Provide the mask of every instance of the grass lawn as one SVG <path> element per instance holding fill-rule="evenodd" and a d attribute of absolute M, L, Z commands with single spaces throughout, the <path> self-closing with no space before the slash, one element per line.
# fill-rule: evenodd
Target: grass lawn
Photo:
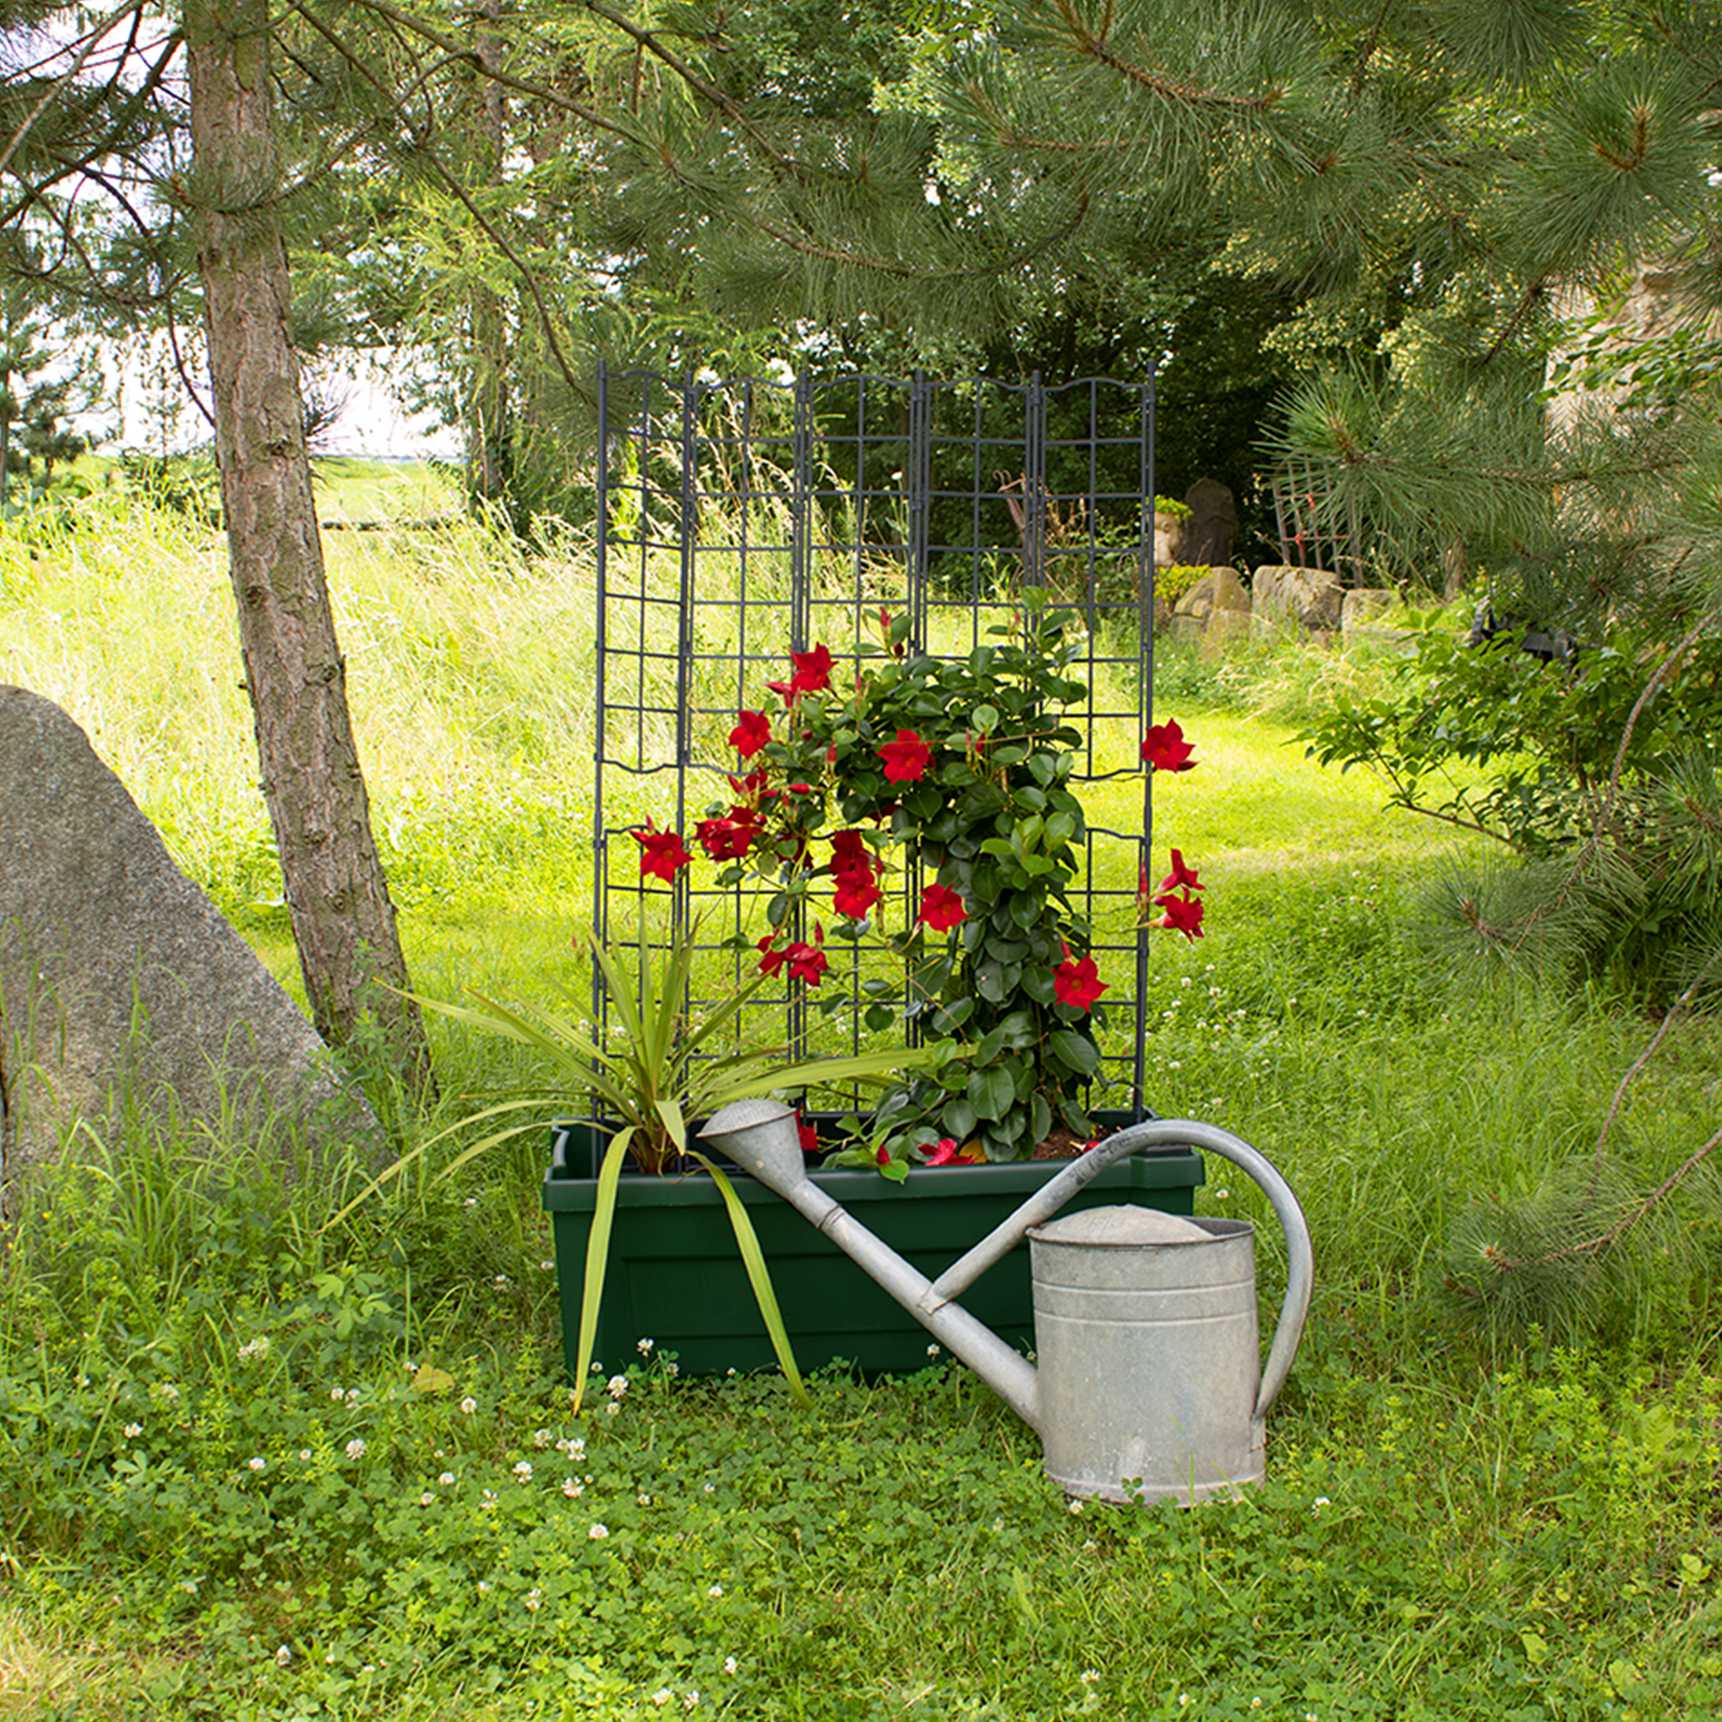
<path fill-rule="evenodd" d="M 1713 1222 L 1693 1219 L 1698 1254 L 1661 1260 L 1584 1325 L 1506 1323 L 1459 1294 L 1491 1208 L 1588 1156 L 1611 1091 L 1650 1027 L 1618 1002 L 1480 974 L 1423 948 L 1418 893 L 1454 852 L 1444 831 L 1380 809 L 1378 788 L 1307 764 L 1287 722 L 1243 710 L 1239 686 L 1167 665 L 1203 768 L 1164 793 L 1159 837 L 1203 861 L 1212 934 L 1155 946 L 1152 1104 L 1227 1125 L 1270 1152 L 1306 1202 L 1319 1278 L 1307 1344 L 1270 1426 L 1269 1484 L 1242 1502 L 1193 1510 L 1070 1509 L 1039 1473 L 1036 1443 L 972 1376 L 937 1359 L 913 1379 L 871 1384 L 827 1374 L 802 1413 L 773 1376 L 684 1382 L 663 1357 L 602 1360 L 628 1384 L 571 1417 L 533 1144 L 400 1189 L 326 1231 L 357 1175 L 337 1162 L 286 1180 L 271 1143 L 188 1144 L 132 1123 L 87 1142 L 44 1206 L 9 1229 L 0 1325 L 0 1714 L 47 1718 L 547 1718 L 723 1714 L 740 1718 L 1258 1718 L 1429 1722 L 1722 1715 L 1722 1549 L 1714 1508 L 1719 1400 Z M 527 563 L 465 526 L 436 534 L 334 533 L 330 553 L 358 724 L 416 979 L 427 992 L 534 987 L 583 908 L 590 723 L 577 666 L 589 634 L 589 571 L 576 548 Z M 0 674 L 63 700 L 281 978 L 297 985 L 262 823 L 217 545 L 184 523 L 133 513 L 25 542 L 0 535 Z M 1719 1035 L 1681 1034 L 1635 1088 L 1617 1127 L 1623 1154 L 1648 1187 L 1715 1127 Z M 445 1100 L 412 1134 L 458 1115 L 466 1092 L 526 1075 L 506 1053 L 436 1024 Z M 1215 1165 L 1203 1210 L 1268 1218 L 1241 1180 Z M 1261 1249 L 1265 1323 L 1278 1305 L 1280 1262 L 1269 1219 Z M 1327 677 L 1368 671 L 1301 663 L 1262 674 Z"/>

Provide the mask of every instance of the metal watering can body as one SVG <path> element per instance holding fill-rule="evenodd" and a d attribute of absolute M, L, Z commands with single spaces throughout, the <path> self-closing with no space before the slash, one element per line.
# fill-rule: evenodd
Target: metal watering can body
<path fill-rule="evenodd" d="M 934 1282 L 869 1232 L 808 1177 L 793 1111 L 775 1102 L 753 1099 L 723 1109 L 700 1135 L 784 1198 L 916 1316 L 944 1346 L 977 1371 L 1042 1438 L 1048 1475 L 1071 1495 L 1117 1501 L 1169 1499 L 1186 1504 L 1263 1478 L 1265 1414 L 1283 1383 L 1299 1342 L 1314 1277 L 1308 1229 L 1293 1192 L 1262 1154 L 1229 1132 L 1191 1121 L 1155 1120 L 1126 1128 L 1067 1166 Z M 1108 1164 L 1143 1147 L 1187 1144 L 1221 1155 L 1251 1175 L 1266 1192 L 1287 1235 L 1288 1285 L 1266 1366 L 1258 1366 L 1253 1227 L 1239 1220 L 1179 1218 L 1132 1207 L 1097 1208 L 1056 1220 L 1057 1211 Z M 975 1319 L 955 1299 L 1027 1235 L 1030 1243 L 1038 1369 Z"/>

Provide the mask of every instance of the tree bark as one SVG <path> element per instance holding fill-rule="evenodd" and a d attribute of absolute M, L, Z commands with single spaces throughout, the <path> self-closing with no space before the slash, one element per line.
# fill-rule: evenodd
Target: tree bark
<path fill-rule="evenodd" d="M 415 1089 L 430 1082 L 428 1051 L 417 1007 L 397 992 L 408 984 L 393 908 L 371 830 L 367 792 L 355 744 L 315 515 L 298 364 L 290 337 L 288 268 L 279 215 L 280 168 L 274 136 L 267 0 L 187 0 L 185 12 L 195 166 L 189 195 L 200 213 L 199 250 L 223 505 L 246 681 L 253 709 L 263 789 L 276 839 L 291 920 L 315 1027 L 331 1045 L 351 1042 L 367 1010 L 382 1029 L 394 1066 Z"/>
<path fill-rule="evenodd" d="M 512 436 L 506 321 L 500 296 L 482 279 L 474 285 L 470 306 L 470 343 L 467 430 L 468 483 L 473 496 L 489 503 L 506 499 L 512 475 Z M 502 65 L 505 44 L 493 30 L 479 29 L 474 45 L 483 82 L 476 156 L 479 184 L 499 184 L 504 176 L 507 141 L 507 96 L 495 75 Z M 479 18 L 494 24 L 503 17 L 504 0 L 479 0 L 474 10 Z"/>

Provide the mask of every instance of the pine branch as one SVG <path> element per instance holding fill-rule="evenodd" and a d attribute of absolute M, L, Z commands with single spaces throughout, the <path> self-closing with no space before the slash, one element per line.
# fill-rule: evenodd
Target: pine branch
<path fill-rule="evenodd" d="M 1075 0 L 1054 0 L 1054 7 L 1076 51 L 1113 71 L 1135 86 L 1162 99 L 1187 107 L 1208 108 L 1231 112 L 1265 112 L 1277 105 L 1285 93 L 1276 86 L 1258 96 L 1243 96 L 1173 79 L 1123 57 L 1109 45 L 1113 16 L 1112 0 L 1108 0 L 1098 30 L 1087 21 Z"/>

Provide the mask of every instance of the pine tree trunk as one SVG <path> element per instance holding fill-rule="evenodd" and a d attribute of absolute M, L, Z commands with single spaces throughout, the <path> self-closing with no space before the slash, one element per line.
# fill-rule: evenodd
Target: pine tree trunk
<path fill-rule="evenodd" d="M 505 499 L 511 476 L 511 437 L 506 326 L 502 301 L 482 280 L 474 287 L 470 307 L 470 357 L 467 444 L 469 485 L 474 496 L 490 503 Z M 484 79 L 480 94 L 481 118 L 476 151 L 479 182 L 500 181 L 505 169 L 507 106 L 505 90 L 493 75 L 501 66 L 505 46 L 494 32 L 480 29 L 474 45 Z M 505 0 L 479 0 L 475 10 L 480 18 L 494 22 L 502 18 Z"/>
<path fill-rule="evenodd" d="M 273 133 L 267 0 L 187 0 L 185 13 L 195 170 L 193 192 L 201 211 L 199 248 L 224 515 L 247 686 L 252 702 L 264 793 L 279 851 L 286 897 L 314 1023 L 331 1044 L 350 1042 L 364 1012 L 375 1013 L 396 1067 L 415 1089 L 430 1080 L 428 1052 L 417 1007 L 389 990 L 408 983 L 392 905 L 372 834 L 366 788 L 356 750 L 315 517 L 298 367 L 289 332 L 289 278 L 278 212 L 279 167 Z"/>

